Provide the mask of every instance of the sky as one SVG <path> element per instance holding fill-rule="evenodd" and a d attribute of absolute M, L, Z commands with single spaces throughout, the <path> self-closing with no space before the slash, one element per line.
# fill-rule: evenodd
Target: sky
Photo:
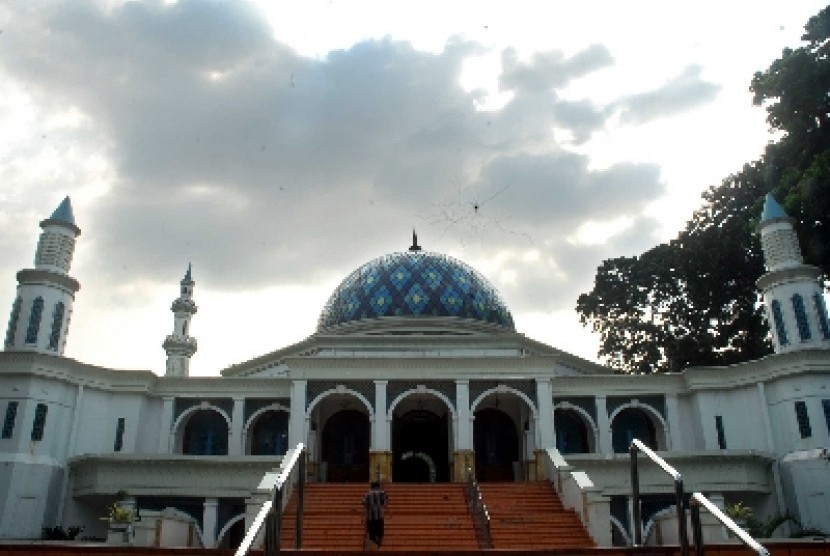
<path fill-rule="evenodd" d="M 170 306 L 191 263 L 198 311 L 189 330 L 200 346 L 191 361 L 191 375 L 217 376 L 222 369 L 311 336 L 329 293 L 354 269 L 377 256 L 408 248 L 414 228 L 424 249 L 449 254 L 475 267 L 499 290 L 524 335 L 595 361 L 599 338 L 580 325 L 575 308 L 577 296 L 591 290 L 596 267 L 607 258 L 636 255 L 675 236 L 701 202 L 700 194 L 757 157 L 774 137 L 748 89 L 754 71 L 765 70 L 785 47 L 798 47 L 805 22 L 825 6 L 820 2 L 511 1 L 505 2 L 310 0 L 281 2 L 0 0 L 0 309 L 12 309 L 18 269 L 32 267 L 41 222 L 69 195 L 81 230 L 70 274 L 79 281 L 65 356 L 99 366 L 165 373 L 164 339 L 174 326 Z"/>

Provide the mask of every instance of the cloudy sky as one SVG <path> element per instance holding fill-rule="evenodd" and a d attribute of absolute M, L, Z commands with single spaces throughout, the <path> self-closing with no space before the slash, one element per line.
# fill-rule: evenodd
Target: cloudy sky
<path fill-rule="evenodd" d="M 188 263 L 192 262 L 198 311 L 190 330 L 200 343 L 190 373 L 202 376 L 309 336 L 329 293 L 352 269 L 377 256 L 409 247 L 413 227 L 425 249 L 452 254 L 480 270 L 502 292 L 521 333 L 588 358 L 595 358 L 597 339 L 580 327 L 574 307 L 578 295 L 591 289 L 595 269 L 604 258 L 636 254 L 673 236 L 700 203 L 701 192 L 759 155 L 770 138 L 763 109 L 752 106 L 748 86 L 754 71 L 765 69 L 785 46 L 797 47 L 804 22 L 823 7 L 822 2 L 527 2 L 375 1 L 218 2 L 0 1 L 0 311 L 12 308 L 16 270 L 31 267 L 41 221 L 69 194 L 81 230 L 71 274 L 81 282 L 65 355 L 88 363 L 164 373 L 165 355 L 160 345 L 174 323 L 169 308 Z"/>

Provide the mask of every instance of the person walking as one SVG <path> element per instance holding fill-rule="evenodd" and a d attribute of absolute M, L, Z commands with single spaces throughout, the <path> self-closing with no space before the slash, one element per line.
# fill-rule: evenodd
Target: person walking
<path fill-rule="evenodd" d="M 374 542 L 379 549 L 382 544 L 384 533 L 384 516 L 388 503 L 388 498 L 379 481 L 374 481 L 370 483 L 370 489 L 363 499 L 363 504 L 365 511 L 366 534 L 371 542 Z"/>

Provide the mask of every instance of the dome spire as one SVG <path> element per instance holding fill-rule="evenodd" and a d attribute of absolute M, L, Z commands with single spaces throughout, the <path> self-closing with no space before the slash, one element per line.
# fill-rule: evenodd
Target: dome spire
<path fill-rule="evenodd" d="M 416 231 L 413 228 L 412 237 L 412 245 L 407 249 L 411 252 L 420 251 L 422 250 L 422 248 L 418 243 Z"/>

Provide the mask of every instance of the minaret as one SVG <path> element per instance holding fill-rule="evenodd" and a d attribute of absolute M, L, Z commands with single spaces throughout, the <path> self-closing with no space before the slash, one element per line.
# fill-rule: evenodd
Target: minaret
<path fill-rule="evenodd" d="M 184 377 L 189 376 L 189 366 L 190 358 L 197 350 L 197 340 L 189 335 L 190 322 L 192 317 L 197 311 L 197 307 L 192 298 L 195 283 L 192 279 L 191 272 L 191 266 L 189 265 L 186 273 L 181 282 L 180 296 L 172 303 L 171 310 L 174 314 L 174 325 L 173 334 L 167 336 L 162 346 L 165 350 L 167 355 L 166 371 L 165 376 L 173 376 Z"/>
<path fill-rule="evenodd" d="M 820 270 L 816 267 L 804 264 L 797 237 L 793 225 L 793 221 L 769 193 L 765 201 L 759 229 L 767 272 L 756 283 L 761 291 L 772 333 L 775 352 L 779 353 L 814 348 L 830 348 L 830 326 L 820 278 Z"/>
<path fill-rule="evenodd" d="M 17 273 L 18 286 L 9 321 L 4 345 L 5 351 L 29 351 L 63 356 L 75 293 L 81 288 L 78 281 L 68 275 L 74 251 L 76 238 L 82 231 L 76 226 L 70 199 L 66 197 L 48 219 L 40 221 L 41 232 L 35 256 L 35 269 L 23 269 Z"/>

